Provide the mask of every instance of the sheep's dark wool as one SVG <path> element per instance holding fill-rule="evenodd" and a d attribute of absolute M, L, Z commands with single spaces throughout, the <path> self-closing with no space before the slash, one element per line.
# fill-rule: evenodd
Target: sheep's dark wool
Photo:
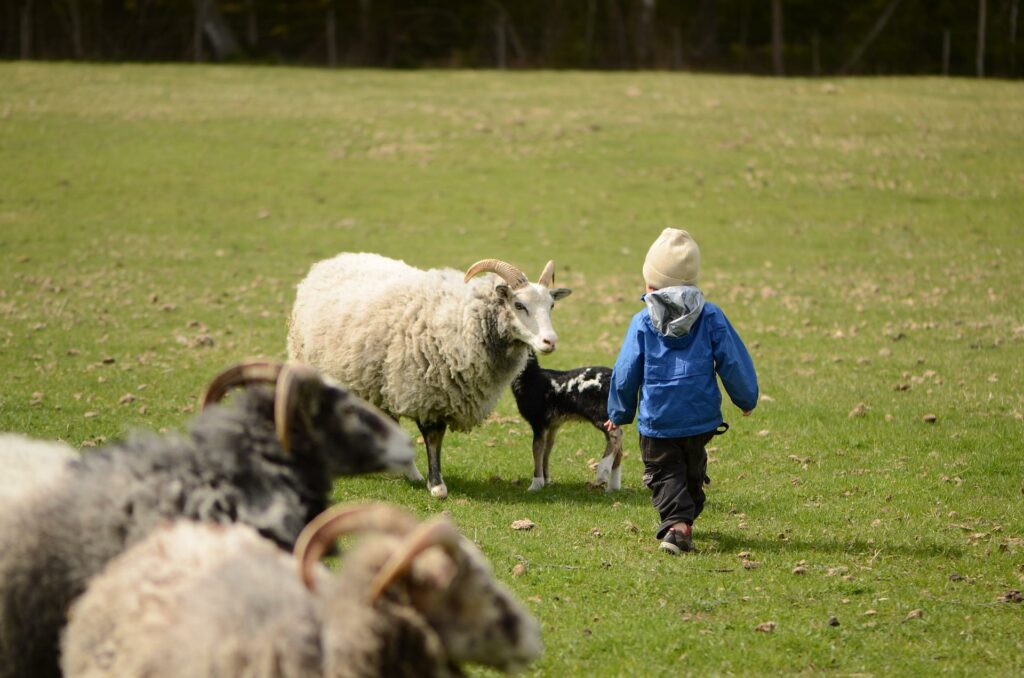
<path fill-rule="evenodd" d="M 0 517 L 0 677 L 47 678 L 59 675 L 58 637 L 69 605 L 107 562 L 166 521 L 185 518 L 209 523 L 245 523 L 283 548 L 290 548 L 304 525 L 326 507 L 334 476 L 380 470 L 388 464 L 387 454 L 395 451 L 394 434 L 401 429 L 339 388 L 321 388 L 301 425 L 294 425 L 291 455 L 284 453 L 274 429 L 273 391 L 262 386 L 239 392 L 230 405 L 210 407 L 194 420 L 187 434 L 163 437 L 146 434 L 75 459 L 58 484 Z M 412 447 L 405 438 L 405 461 L 412 461 Z"/>
<path fill-rule="evenodd" d="M 533 430 L 534 478 L 530 490 L 537 490 L 550 481 L 548 462 L 559 427 L 567 421 L 576 420 L 588 422 L 603 432 L 606 439 L 606 446 L 599 469 L 599 480 L 608 480 L 609 489 L 617 489 L 617 479 L 621 455 L 621 431 L 606 432 L 602 426 L 607 419 L 607 401 L 612 370 L 606 367 L 593 366 L 561 371 L 541 368 L 534 353 L 530 351 L 525 368 L 512 383 L 512 389 L 520 413 Z"/>

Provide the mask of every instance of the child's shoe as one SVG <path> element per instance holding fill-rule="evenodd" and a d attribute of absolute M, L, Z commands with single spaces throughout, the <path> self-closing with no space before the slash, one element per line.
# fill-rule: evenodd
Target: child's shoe
<path fill-rule="evenodd" d="M 692 536 L 688 525 L 686 531 L 675 529 L 670 529 L 661 542 L 659 549 L 672 555 L 676 555 L 682 552 L 689 552 L 694 550 L 691 537 Z"/>

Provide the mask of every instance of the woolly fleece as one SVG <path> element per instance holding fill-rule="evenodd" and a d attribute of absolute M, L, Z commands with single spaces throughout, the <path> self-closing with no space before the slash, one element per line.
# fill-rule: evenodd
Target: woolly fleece
<path fill-rule="evenodd" d="M 70 446 L 57 441 L 47 441 L 32 439 L 19 434 L 3 433 L 0 437 L 0 467 L 3 471 L 0 475 L 0 506 L 5 506 L 11 502 L 20 501 L 22 497 L 32 492 L 55 483 L 70 461 L 78 456 Z"/>
<path fill-rule="evenodd" d="M 70 622 L 62 640 L 62 667 L 65 678 L 105 678 L 109 676 L 192 677 L 246 676 L 250 678 L 315 676 L 321 673 L 319 600 L 308 594 L 296 575 L 292 558 L 247 527 L 181 522 L 154 532 L 149 538 L 113 560 L 71 608 Z M 321 567 L 318 573 L 325 578 L 328 572 Z"/>
<path fill-rule="evenodd" d="M 288 342 L 289 357 L 305 362 L 333 377 L 359 395 L 393 415 L 410 417 L 421 423 L 443 423 L 455 430 L 469 430 L 481 422 L 493 409 L 502 392 L 525 365 L 528 346 L 513 337 L 511 311 L 495 290 L 496 276 L 488 275 L 463 283 L 463 273 L 450 269 L 421 270 L 375 254 L 348 253 L 317 263 L 299 285 L 290 323 Z"/>

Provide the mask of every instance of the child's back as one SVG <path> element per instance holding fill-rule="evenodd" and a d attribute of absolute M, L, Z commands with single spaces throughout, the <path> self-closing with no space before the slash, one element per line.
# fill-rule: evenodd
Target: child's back
<path fill-rule="evenodd" d="M 646 308 L 633 316 L 613 372 L 608 401 L 609 420 L 605 427 L 611 429 L 632 421 L 639 405 L 638 428 L 645 467 L 644 482 L 652 491 L 652 499 L 663 520 L 656 535 L 663 540 L 662 549 L 673 553 L 691 549 L 690 530 L 704 503 L 702 484 L 707 462 L 705 444 L 722 428 L 721 397 L 715 376 L 720 377 L 732 401 L 747 415 L 757 406 L 758 390 L 754 365 L 740 337 L 719 307 L 705 300 L 697 284 L 700 259 L 699 248 L 686 231 L 666 228 L 649 250 L 644 266 Z"/>

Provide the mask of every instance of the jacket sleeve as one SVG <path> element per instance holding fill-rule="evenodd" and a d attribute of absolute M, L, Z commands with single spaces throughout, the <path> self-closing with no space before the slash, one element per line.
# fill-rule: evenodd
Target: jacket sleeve
<path fill-rule="evenodd" d="M 634 419 L 639 398 L 639 390 L 642 383 L 644 360 L 643 348 L 639 336 L 639 314 L 631 322 L 612 373 L 607 406 L 609 419 L 617 425 L 630 424 Z"/>
<path fill-rule="evenodd" d="M 732 402 L 743 411 L 751 411 L 756 407 L 759 393 L 757 378 L 752 359 L 740 337 L 723 313 L 720 315 L 721 321 L 712 332 L 712 339 L 715 368 Z"/>

